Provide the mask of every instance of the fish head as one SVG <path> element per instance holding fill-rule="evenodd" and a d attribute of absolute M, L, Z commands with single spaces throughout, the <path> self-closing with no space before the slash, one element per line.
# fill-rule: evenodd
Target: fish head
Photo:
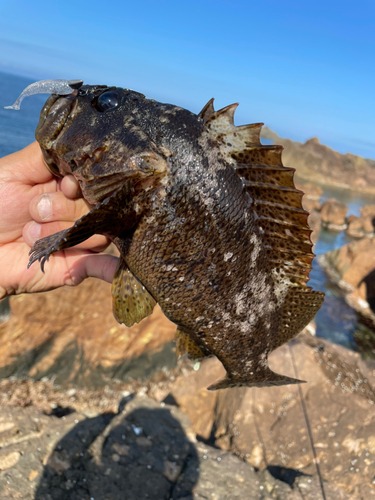
<path fill-rule="evenodd" d="M 72 173 L 80 183 L 84 196 L 90 203 L 94 204 L 111 194 L 122 184 L 129 181 L 135 183 L 166 171 L 165 159 L 168 155 L 168 151 L 155 145 L 139 123 L 138 111 L 145 98 L 143 94 L 126 89 L 101 85 L 85 85 L 68 95 L 51 95 L 47 100 L 41 112 L 39 123 L 36 130 L 36 138 L 41 147 L 45 162 L 50 171 L 59 178 Z"/>

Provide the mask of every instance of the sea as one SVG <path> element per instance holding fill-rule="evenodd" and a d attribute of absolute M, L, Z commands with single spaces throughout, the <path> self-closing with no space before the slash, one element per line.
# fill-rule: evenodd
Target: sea
<path fill-rule="evenodd" d="M 26 146 L 35 140 L 34 133 L 38 122 L 40 111 L 48 95 L 37 95 L 28 97 L 22 102 L 21 111 L 5 110 L 4 106 L 12 105 L 21 93 L 33 80 L 23 77 L 0 72 L 0 157 L 10 154 Z M 363 330 L 363 326 L 358 324 L 356 314 L 346 303 L 341 292 L 329 280 L 316 259 L 314 259 L 312 272 L 310 274 L 310 285 L 315 289 L 324 291 L 326 295 L 325 302 L 315 318 L 316 326 L 316 335 L 327 339 L 357 351 L 363 349 L 356 340 Z M 375 202 L 373 197 L 351 191 L 334 188 L 327 186 L 321 186 L 323 190 L 322 200 L 333 197 L 347 204 L 349 208 L 348 214 L 359 215 L 361 206 Z M 351 241 L 344 232 L 337 233 L 321 230 L 318 242 L 314 248 L 314 254 L 320 255 Z M 372 352 L 361 352 L 366 356 L 373 357 Z"/>
<path fill-rule="evenodd" d="M 4 107 L 14 104 L 16 99 L 27 86 L 33 82 L 32 80 L 22 77 L 0 72 L 0 157 L 7 155 L 25 147 L 35 140 L 34 134 L 38 122 L 41 109 L 48 95 L 37 95 L 26 98 L 22 103 L 20 111 L 10 110 L 5 110 Z"/>

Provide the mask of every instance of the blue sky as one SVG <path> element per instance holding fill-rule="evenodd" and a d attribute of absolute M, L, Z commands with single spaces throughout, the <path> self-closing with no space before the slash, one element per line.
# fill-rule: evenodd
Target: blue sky
<path fill-rule="evenodd" d="M 282 136 L 302 141 L 317 135 L 323 143 L 341 152 L 350 152 L 375 159 L 375 0 L 348 2 L 350 1 L 259 0 L 255 1 L 219 0 L 162 1 L 144 0 L 100 2 L 96 0 L 63 1 L 0 0 L 0 70 L 28 76 L 37 79 L 52 78 L 83 79 L 85 83 L 115 85 L 131 88 L 158 100 L 180 105 L 197 113 L 212 96 L 216 99 L 216 109 L 236 101 L 240 103 L 236 116 L 236 124 L 262 121 Z"/>

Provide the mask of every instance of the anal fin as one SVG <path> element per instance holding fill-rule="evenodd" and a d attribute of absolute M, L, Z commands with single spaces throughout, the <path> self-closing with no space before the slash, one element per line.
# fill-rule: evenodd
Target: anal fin
<path fill-rule="evenodd" d="M 176 343 L 176 354 L 177 358 L 181 357 L 185 352 L 190 360 L 197 361 L 203 359 L 206 355 L 196 342 L 192 339 L 190 335 L 178 328 L 177 328 L 174 339 Z"/>
<path fill-rule="evenodd" d="M 120 324 L 124 323 L 127 327 L 131 327 L 134 323 L 138 323 L 147 316 L 151 314 L 156 303 L 154 299 L 142 284 L 133 274 L 129 269 L 123 259 L 120 259 L 112 284 L 112 293 L 113 313 L 115 318 Z"/>
<path fill-rule="evenodd" d="M 207 390 L 214 390 L 238 387 L 258 387 L 277 386 L 302 383 L 306 383 L 303 381 L 275 373 L 267 366 L 258 366 L 258 369 L 254 371 L 252 376 L 243 378 L 241 377 L 232 377 L 227 373 L 224 378 L 209 386 Z"/>

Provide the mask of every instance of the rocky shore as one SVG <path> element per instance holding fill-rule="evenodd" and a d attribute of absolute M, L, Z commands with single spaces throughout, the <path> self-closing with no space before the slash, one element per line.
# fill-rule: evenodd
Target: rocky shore
<path fill-rule="evenodd" d="M 242 388 L 213 392 L 207 391 L 206 387 L 223 375 L 223 368 L 216 359 L 207 359 L 196 372 L 189 360 L 176 361 L 172 339 L 174 328 L 157 309 L 149 319 L 130 329 L 116 325 L 112 317 L 109 284 L 88 280 L 78 289 L 63 289 L 50 293 L 11 298 L 12 317 L 0 326 L 3 379 L 0 384 L 0 499 L 22 498 L 32 500 L 117 500 L 124 497 L 130 500 L 143 498 L 184 500 L 223 499 L 321 499 L 321 493 L 314 455 L 318 459 L 327 500 L 375 498 L 375 361 L 362 361 L 359 354 L 313 336 L 313 324 L 291 344 L 280 348 L 270 356 L 270 365 L 276 372 L 306 380 L 299 393 L 298 386 L 266 388 Z M 315 450 L 310 447 L 309 425 Z"/>
<path fill-rule="evenodd" d="M 317 184 L 335 186 L 342 189 L 353 189 L 360 192 L 366 193 L 375 194 L 375 160 L 363 158 L 349 153 L 345 154 L 341 154 L 320 143 L 318 138 L 313 138 L 303 143 L 282 138 L 265 126 L 262 130 L 262 137 L 270 140 L 277 144 L 284 146 L 283 157 L 283 164 L 291 167 L 296 168 L 296 177 L 304 181 L 309 181 Z"/>

